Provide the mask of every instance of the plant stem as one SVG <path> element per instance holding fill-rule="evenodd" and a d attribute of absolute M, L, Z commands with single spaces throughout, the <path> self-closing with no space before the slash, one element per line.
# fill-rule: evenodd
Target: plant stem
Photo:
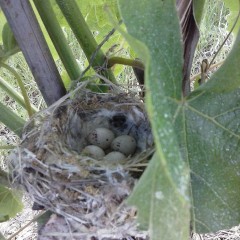
<path fill-rule="evenodd" d="M 26 105 L 23 97 L 6 81 L 2 78 L 0 76 L 0 88 L 3 90 L 19 104 L 26 109 Z M 32 112 L 34 113 L 38 111 L 38 110 L 35 106 L 31 105 Z"/>
<path fill-rule="evenodd" d="M 13 74 L 16 79 L 19 86 L 21 90 L 22 95 L 24 99 L 26 109 L 28 113 L 29 117 L 33 115 L 33 111 L 31 106 L 30 101 L 27 94 L 26 90 L 24 86 L 24 82 L 23 84 L 22 80 L 16 71 L 11 67 L 4 63 L 0 63 L 0 66 L 6 69 Z"/>
<path fill-rule="evenodd" d="M 144 70 L 144 66 L 142 62 L 138 60 L 128 59 L 120 57 L 112 57 L 108 59 L 107 63 L 107 67 L 110 68 L 116 64 L 118 64 L 130 66 L 143 70 Z"/>
<path fill-rule="evenodd" d="M 111 81 L 116 82 L 115 78 L 111 70 L 107 70 L 104 65 L 105 63 L 106 58 L 104 54 L 101 49 L 98 49 L 98 45 L 93 36 L 88 26 L 85 21 L 83 16 L 75 0 L 67 0 L 69 1 L 61 0 L 56 0 L 57 3 L 75 35 L 85 54 L 88 60 L 90 65 L 93 67 L 96 72 L 100 73 Z"/>
<path fill-rule="evenodd" d="M 56 17 L 50 2 L 49 0 L 34 0 L 34 3 L 46 28 L 47 31 L 55 47 L 64 66 L 70 78 L 70 79 L 75 80 L 80 76 L 81 72 L 78 65 L 68 44 L 60 25 L 59 24 Z"/>
<path fill-rule="evenodd" d="M 225 60 L 224 60 L 222 61 L 221 61 L 215 64 L 213 64 L 208 68 L 208 72 L 209 71 L 217 67 L 222 65 L 223 64 Z M 201 72 L 199 73 L 194 75 L 190 78 L 190 82 L 194 81 L 195 79 L 201 76 Z"/>
<path fill-rule="evenodd" d="M 5 125 L 17 135 L 20 137 L 21 135 L 21 133 L 25 123 L 25 121 L 17 115 L 9 108 L 4 105 L 0 102 L 0 113 L 1 111 L 0 118 L 0 122 L 1 122 Z"/>

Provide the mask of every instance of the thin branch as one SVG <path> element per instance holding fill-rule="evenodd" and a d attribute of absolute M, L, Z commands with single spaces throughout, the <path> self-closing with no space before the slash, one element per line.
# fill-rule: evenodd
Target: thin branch
<path fill-rule="evenodd" d="M 107 68 L 110 68 L 116 64 L 126 65 L 129 66 L 134 67 L 139 69 L 144 70 L 144 64 L 140 61 L 138 60 L 128 59 L 120 57 L 112 57 L 107 60 Z"/>

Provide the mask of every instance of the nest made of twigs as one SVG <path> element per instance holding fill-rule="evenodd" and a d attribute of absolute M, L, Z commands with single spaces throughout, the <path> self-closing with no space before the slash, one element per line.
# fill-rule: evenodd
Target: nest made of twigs
<path fill-rule="evenodd" d="M 47 109 L 35 115 L 28 123 L 23 131 L 21 144 L 10 155 L 12 173 L 14 182 L 21 183 L 35 202 L 44 207 L 64 217 L 68 231 L 63 229 L 58 233 L 59 239 L 69 239 L 63 234 L 71 232 L 72 239 L 90 239 L 94 237 L 98 239 L 148 239 L 147 232 L 137 230 L 136 210 L 132 207 L 126 205 L 124 201 L 131 193 L 133 188 L 146 166 L 149 159 L 153 152 L 153 143 L 151 130 L 142 99 L 135 93 L 127 93 L 120 88 L 111 84 L 109 93 L 94 93 L 85 88 L 86 84 L 81 84 L 74 93 L 69 94 Z M 113 132 L 115 136 L 128 135 L 136 140 L 136 149 L 133 153 L 118 161 L 110 161 L 104 157 L 98 158 L 83 153 L 83 149 L 88 145 L 88 136 L 95 128 L 105 128 Z M 107 153 L 112 149 L 103 149 Z M 52 236 L 48 229 L 48 236 Z M 47 233 L 42 231 L 43 235 Z"/>

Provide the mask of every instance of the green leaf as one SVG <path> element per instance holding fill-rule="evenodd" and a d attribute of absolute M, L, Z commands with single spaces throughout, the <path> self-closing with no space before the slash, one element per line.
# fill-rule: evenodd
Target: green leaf
<path fill-rule="evenodd" d="M 100 67 L 104 65 L 106 58 L 102 50 L 98 49 L 98 45 L 95 39 L 84 18 L 77 4 L 74 0 L 68 0 L 67 2 L 62 0 L 56 0 L 57 3 L 59 7 L 63 13 L 69 25 L 74 33 L 86 56 L 88 60 L 91 65 L 95 70 L 95 71 L 99 72 L 99 66 Z M 111 70 L 102 68 L 100 72 L 102 75 L 106 77 L 111 81 L 116 83 L 116 80 Z M 94 56 L 94 58 L 91 57 Z"/>
<path fill-rule="evenodd" d="M 169 170 L 164 161 L 156 154 L 155 154 L 150 162 L 148 167 L 141 178 L 132 196 L 128 199 L 128 203 L 137 206 L 139 210 L 138 218 L 142 228 L 147 229 L 149 228 L 151 239 L 188 239 L 189 233 L 189 222 L 184 220 L 189 218 L 189 212 L 186 210 L 189 206 L 188 202 L 182 196 L 170 177 L 169 176 Z"/>
<path fill-rule="evenodd" d="M 117 0 L 102 0 L 98 1 L 92 0 L 75 0 L 80 9 L 84 18 L 90 29 L 94 34 L 96 40 L 99 44 L 113 28 L 113 24 L 109 18 L 109 15 L 106 9 L 108 9 L 112 13 L 116 20 L 120 20 L 120 17 L 117 4 Z M 102 50 L 106 52 L 113 46 L 117 43 L 115 42 L 121 43 L 121 48 L 123 47 L 127 50 L 128 46 L 124 41 L 121 35 L 116 31 L 113 36 L 103 45 Z M 58 20 L 62 27 L 70 28 L 68 24 L 62 13 L 54 0 L 50 0 L 52 4 Z"/>
<path fill-rule="evenodd" d="M 0 33 L 1 31 L 0 38 L 0 43 L 2 40 L 3 45 L 0 45 L 0 62 L 4 62 L 5 61 L 11 56 L 20 51 L 20 49 L 15 38 L 11 29 L 2 12 L 0 10 Z"/>
<path fill-rule="evenodd" d="M 204 10 L 205 0 L 193 0 L 193 7 L 194 17 L 196 22 L 198 26 L 199 27 L 201 23 L 202 18 Z"/>
<path fill-rule="evenodd" d="M 0 45 L 2 42 L 2 33 L 1 35 L 4 26 L 6 22 L 6 19 L 4 15 L 2 10 L 0 8 Z"/>
<path fill-rule="evenodd" d="M 230 92 L 239 87 L 240 83 L 238 76 L 239 76 L 239 64 L 240 58 L 239 54 L 240 50 L 239 37 L 240 33 L 239 31 L 238 37 L 235 42 L 233 49 L 230 53 L 226 62 L 225 60 L 221 68 L 215 73 L 211 79 L 206 85 L 202 85 L 196 92 L 201 91 L 204 89 L 204 91 L 208 91 L 209 93 L 213 92 L 217 93 L 226 92 Z"/>
<path fill-rule="evenodd" d="M 13 86 L 11 85 L 6 81 L 2 78 L 0 76 L 0 88 L 3 90 L 19 104 L 25 108 L 26 110 L 27 108 L 27 107 L 23 97 L 17 92 L 15 88 L 11 87 Z M 38 111 L 36 107 L 33 105 L 31 105 L 32 110 L 33 112 L 37 112 Z"/>
<path fill-rule="evenodd" d="M 38 229 L 40 230 L 48 221 L 53 213 L 52 212 L 48 210 L 39 217 L 38 217 L 36 221 L 37 221 Z"/>
<path fill-rule="evenodd" d="M 103 41 L 108 34 L 113 28 L 113 24 L 109 18 L 109 12 L 110 10 L 116 20 L 120 20 L 120 18 L 117 4 L 117 0 L 103 0 L 97 1 L 93 0 L 87 1 L 89 0 L 75 0 L 80 9 L 85 20 L 89 27 L 89 28 L 94 35 L 96 41 L 99 45 Z M 105 53 L 107 54 L 109 50 L 119 42 L 119 48 L 115 49 L 112 55 L 118 55 L 120 50 L 125 49 L 126 52 L 130 51 L 129 46 L 120 33 L 115 32 L 110 38 L 107 42 L 105 42 L 101 49 Z M 52 5 L 57 18 L 61 26 L 65 28 L 69 29 L 69 26 L 67 22 L 55 1 L 51 0 Z M 122 67 L 118 67 L 117 75 L 124 71 Z"/>
<path fill-rule="evenodd" d="M 69 90 L 71 86 L 71 79 L 70 79 L 68 74 L 67 74 L 66 70 L 63 70 L 61 74 L 61 77 L 64 85 L 67 90 Z"/>
<path fill-rule="evenodd" d="M 143 227 L 149 229 L 151 239 L 173 240 L 176 239 L 187 239 L 189 235 L 189 224 L 190 220 L 188 186 L 188 170 L 183 160 L 181 155 L 177 136 L 174 131 L 173 119 L 175 112 L 178 112 L 178 103 L 181 99 L 182 61 L 182 49 L 180 37 L 180 29 L 174 1 L 161 1 L 155 0 L 147 1 L 135 1 L 119 0 L 120 10 L 128 31 L 131 36 L 123 33 L 130 44 L 139 56 L 146 63 L 145 77 L 147 92 L 147 108 L 153 131 L 157 152 L 147 169 L 129 201 L 132 204 L 138 206 L 138 218 Z M 182 119 L 178 117 L 175 121 L 175 127 L 180 128 L 181 123 Z M 183 138 L 183 131 L 180 129 L 180 134 Z"/>
<path fill-rule="evenodd" d="M 25 121 L 17 115 L 9 108 L 4 105 L 0 102 L 0 122 L 1 122 L 5 125 L 11 130 L 19 136 L 20 136 L 25 123 Z"/>
<path fill-rule="evenodd" d="M 229 8 L 230 13 L 227 17 L 228 25 L 228 30 L 230 30 L 234 24 L 236 20 L 237 16 L 239 12 L 240 5 L 240 1 L 238 0 L 223 0 L 224 3 L 227 8 Z M 233 28 L 233 33 L 235 37 L 236 37 L 239 30 L 240 25 L 240 21 L 238 18 L 238 21 L 234 29 Z"/>
<path fill-rule="evenodd" d="M 188 153 L 192 179 L 191 181 L 194 207 L 193 210 L 193 220 L 197 232 L 212 232 L 238 225 L 240 221 L 240 176 L 240 130 L 239 126 L 240 110 L 240 103 L 239 99 L 240 93 L 240 71 L 239 67 L 240 55 L 240 34 L 239 32 L 234 47 L 223 65 L 212 77 L 207 83 L 202 85 L 189 96 L 187 104 L 185 104 L 187 143 Z"/>
<path fill-rule="evenodd" d="M 0 222 L 5 221 L 14 216 L 23 209 L 23 205 L 20 199 L 20 195 L 19 192 L 16 191 L 8 188 L 2 185 L 0 185 Z"/>
<path fill-rule="evenodd" d="M 130 199 L 130 203 L 138 207 L 138 218 L 143 228 L 149 228 L 151 239 L 187 239 L 189 221 L 187 191 L 188 170 L 185 165 L 190 167 L 191 175 L 190 200 L 192 204 L 192 218 L 193 228 L 199 232 L 212 232 L 239 224 L 240 220 L 240 157 L 240 132 L 239 128 L 240 108 L 239 98 L 240 94 L 240 71 L 239 67 L 240 55 L 240 35 L 238 35 L 236 42 L 229 57 L 220 69 L 213 76 L 210 81 L 202 85 L 187 98 L 181 98 L 181 77 L 182 55 L 178 25 L 174 8 L 174 1 L 133 1 L 119 0 L 119 4 L 129 35 L 120 30 L 139 56 L 143 59 L 146 65 L 145 77 L 147 90 L 147 108 L 153 131 L 156 148 L 156 153 Z M 186 160 L 186 165 L 183 163 L 182 159 Z M 173 220 L 170 215 L 176 216 Z"/>
<path fill-rule="evenodd" d="M 2 38 L 4 50 L 6 52 L 14 50 L 14 49 L 19 46 L 18 45 L 11 29 L 8 23 L 6 22 L 3 28 L 2 33 Z"/>
<path fill-rule="evenodd" d="M 22 95 L 24 100 L 24 104 L 29 116 L 32 116 L 35 109 L 31 107 L 30 99 L 29 98 L 23 82 L 20 76 L 16 70 L 8 65 L 2 62 L 0 62 L 0 67 L 2 67 L 6 69 L 13 74 L 16 79 L 17 82 L 21 90 Z M 5 89 L 6 91 L 6 87 L 5 85 Z M 8 90 L 10 90 L 9 88 Z M 1 118 L 0 120 L 1 122 Z M 3 84 L 2 85 L 3 87 Z"/>
<path fill-rule="evenodd" d="M 82 12 L 85 17 L 87 22 L 94 28 L 96 28 L 92 30 L 95 30 L 109 26 L 113 27 L 107 15 L 106 14 L 106 7 L 110 9 L 110 10 L 116 18 L 116 19 L 120 20 L 120 17 L 116 0 L 97 0 L 99 1 L 91 0 L 77 0 L 77 2 Z"/>
<path fill-rule="evenodd" d="M 87 23 L 91 30 L 98 33 L 96 39 L 99 43 L 103 40 L 106 35 L 111 31 L 113 27 L 112 23 L 109 19 L 108 13 L 106 10 L 106 8 L 111 12 L 117 21 L 121 19 L 120 18 L 117 4 L 117 0 L 101 0 L 97 1 L 93 0 L 78 0 L 77 2 L 80 9 Z M 103 50 L 106 51 L 117 42 L 121 42 L 121 36 L 119 33 L 115 33 L 115 35 L 103 46 Z"/>

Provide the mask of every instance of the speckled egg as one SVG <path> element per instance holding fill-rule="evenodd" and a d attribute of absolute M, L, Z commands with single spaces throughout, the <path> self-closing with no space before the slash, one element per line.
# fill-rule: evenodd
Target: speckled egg
<path fill-rule="evenodd" d="M 113 151 L 109 153 L 104 157 L 105 160 L 113 162 L 117 162 L 122 160 L 126 158 L 126 156 L 122 153 L 117 151 Z"/>
<path fill-rule="evenodd" d="M 118 151 L 126 155 L 127 156 L 131 155 L 135 152 L 136 148 L 136 140 L 132 137 L 128 135 L 123 135 L 119 136 L 112 141 L 111 148 L 116 151 Z"/>
<path fill-rule="evenodd" d="M 105 156 L 105 152 L 99 147 L 94 145 L 89 145 L 87 146 L 83 149 L 82 154 L 84 154 L 91 157 L 98 159 L 99 158 L 103 158 Z"/>
<path fill-rule="evenodd" d="M 97 128 L 91 132 L 88 136 L 87 138 L 88 142 L 99 147 L 103 149 L 109 148 L 114 138 L 115 137 L 113 132 L 110 130 L 106 128 Z"/>

